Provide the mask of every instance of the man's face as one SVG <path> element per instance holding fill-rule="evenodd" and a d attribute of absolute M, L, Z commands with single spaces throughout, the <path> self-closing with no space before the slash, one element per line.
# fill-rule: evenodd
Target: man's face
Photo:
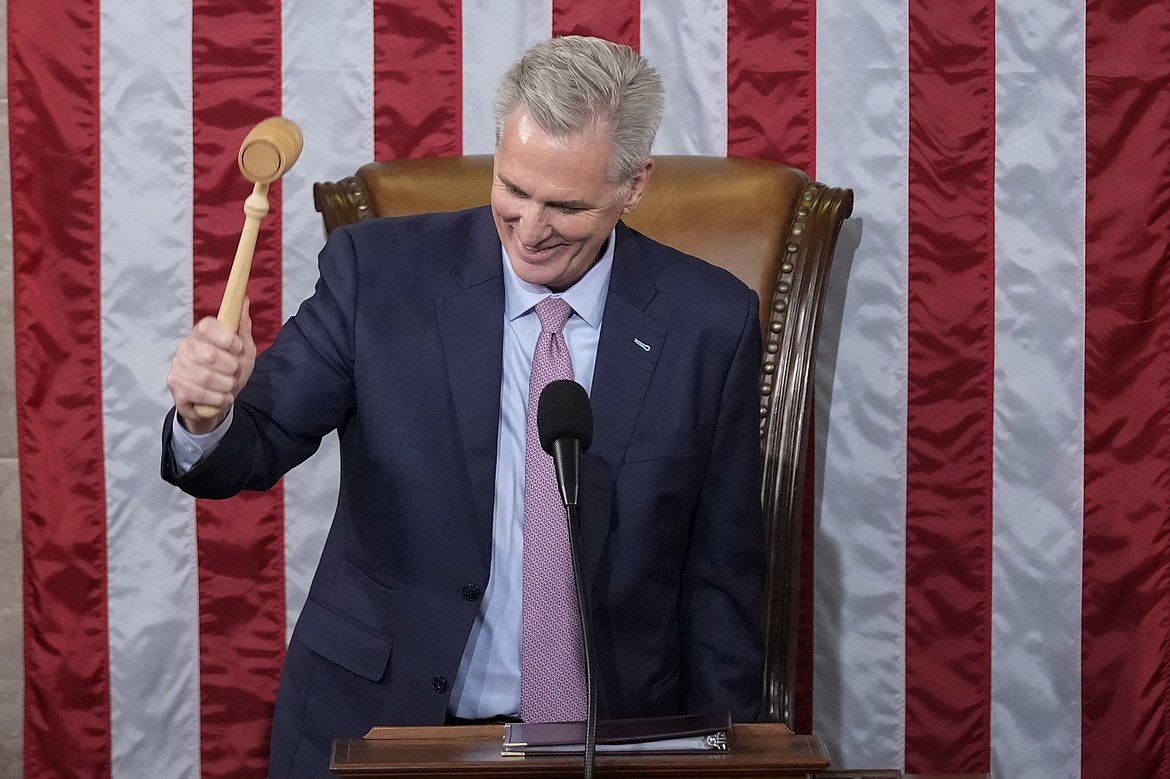
<path fill-rule="evenodd" d="M 630 184 L 620 187 L 609 182 L 606 177 L 611 153 L 611 137 L 607 128 L 594 129 L 569 138 L 554 138 L 541 129 L 523 108 L 516 110 L 504 126 L 496 152 L 491 203 L 496 226 L 515 273 L 524 281 L 561 291 L 575 284 L 596 261 L 606 240 L 620 216 L 636 207 L 644 192 L 652 167 L 649 160 Z"/>

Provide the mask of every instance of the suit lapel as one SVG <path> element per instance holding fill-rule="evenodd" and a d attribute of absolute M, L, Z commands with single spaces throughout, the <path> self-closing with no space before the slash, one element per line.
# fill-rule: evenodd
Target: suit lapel
<path fill-rule="evenodd" d="M 440 332 L 472 493 L 474 497 L 482 548 L 490 557 L 501 381 L 504 304 L 500 243 L 488 209 L 484 207 L 475 223 L 462 256 L 453 261 L 452 274 L 456 283 L 454 290 L 436 302 Z"/>
<path fill-rule="evenodd" d="M 645 312 L 657 291 L 649 258 L 644 255 L 633 231 L 618 222 L 614 261 L 599 344 L 591 394 L 595 423 L 594 444 L 584 459 L 582 478 L 582 562 L 585 576 L 590 580 L 594 575 L 611 528 L 613 493 L 616 474 L 626 452 L 666 335 L 665 327 Z"/>

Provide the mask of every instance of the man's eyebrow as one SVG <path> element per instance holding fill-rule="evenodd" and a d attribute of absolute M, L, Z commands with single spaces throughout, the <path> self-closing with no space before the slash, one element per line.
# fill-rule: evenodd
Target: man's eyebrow
<path fill-rule="evenodd" d="M 553 208 L 573 210 L 587 210 L 595 207 L 590 203 L 585 201 L 573 200 L 566 201 L 548 201 L 546 205 Z M 505 176 L 496 174 L 501 183 L 510 190 L 526 197 L 530 197 L 530 194 L 510 180 Z"/>
<path fill-rule="evenodd" d="M 506 177 L 497 173 L 497 177 L 503 185 L 509 189 L 519 193 L 527 195 L 527 193 L 517 185 Z"/>

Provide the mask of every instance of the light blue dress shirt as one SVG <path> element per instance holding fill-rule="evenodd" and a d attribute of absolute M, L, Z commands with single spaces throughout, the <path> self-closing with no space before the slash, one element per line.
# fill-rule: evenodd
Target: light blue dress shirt
<path fill-rule="evenodd" d="M 526 444 L 526 420 L 532 357 L 541 327 L 533 307 L 551 293 L 547 288 L 526 283 L 515 274 L 505 252 L 503 259 L 505 290 L 505 319 L 499 431 L 497 454 L 490 579 L 457 673 L 448 708 L 457 717 L 472 719 L 519 713 L 523 574 L 524 459 Z M 563 331 L 572 358 L 575 380 L 590 392 L 613 259 L 614 236 L 612 232 L 602 257 L 577 283 L 559 295 L 574 309 Z"/>
<path fill-rule="evenodd" d="M 532 356 L 541 328 L 533 306 L 552 293 L 545 287 L 524 282 L 514 272 L 506 252 L 502 252 L 505 295 L 503 357 L 490 578 L 453 684 L 448 710 L 457 717 L 475 719 L 519 713 L 522 613 L 523 502 L 527 407 Z M 590 393 L 614 253 L 615 232 L 611 232 L 601 259 L 571 288 L 558 294 L 574 309 L 563 331 L 572 358 L 575 380 Z M 207 435 L 192 435 L 175 420 L 173 426 L 172 451 L 180 473 L 190 469 L 205 454 L 214 449 L 232 423 L 232 411 L 223 424 Z"/>

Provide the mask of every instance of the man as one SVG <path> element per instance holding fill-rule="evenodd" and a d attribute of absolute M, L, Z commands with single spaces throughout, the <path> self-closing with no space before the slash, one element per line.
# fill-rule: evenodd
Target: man
<path fill-rule="evenodd" d="M 551 468 L 526 440 L 537 379 L 552 358 L 590 392 L 595 419 L 594 441 L 582 464 L 581 524 L 582 564 L 592 605 L 604 717 L 631 717 L 729 709 L 738 721 L 756 718 L 762 686 L 763 534 L 760 516 L 756 383 L 761 349 L 756 295 L 728 274 L 640 236 L 618 220 L 639 205 L 653 171 L 650 149 L 662 112 L 662 85 L 655 71 L 630 48 L 574 36 L 538 44 L 504 75 L 496 99 L 497 147 L 490 208 L 369 222 L 336 231 L 321 253 L 318 289 L 257 359 L 246 311 L 238 335 L 205 318 L 179 346 L 168 381 L 177 408 L 164 427 L 164 476 L 194 495 L 215 498 L 269 486 L 315 451 L 322 436 L 338 429 L 342 456 L 339 502 L 311 591 L 289 646 L 274 719 L 272 776 L 325 775 L 332 738 L 361 735 L 372 725 L 432 724 L 503 717 L 572 718 L 582 711 L 578 638 L 572 629 L 550 637 L 529 626 L 529 608 L 561 584 L 526 585 L 534 517 L 533 468 Z M 563 330 L 541 324 L 549 307 L 565 311 Z M 532 671 L 568 644 L 570 660 Z M 565 674 L 549 688 L 530 681 L 536 673 Z M 196 415 L 196 403 L 220 409 L 212 420 Z"/>

